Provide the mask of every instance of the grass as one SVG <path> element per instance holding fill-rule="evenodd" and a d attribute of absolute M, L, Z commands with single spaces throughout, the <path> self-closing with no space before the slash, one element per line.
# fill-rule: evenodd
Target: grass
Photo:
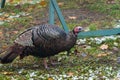
<path fill-rule="evenodd" d="M 103 1 L 104 2 L 100 1 L 102 2 L 95 3 L 91 5 L 92 4 L 87 5 L 87 9 L 88 8 L 92 10 L 106 14 L 111 15 L 109 16 L 113 16 L 117 19 L 119 19 L 120 18 L 120 14 L 119 16 L 120 12 L 119 9 L 120 11 L 120 6 L 118 0 L 116 0 L 116 3 L 114 4 L 107 4 Z"/>
<path fill-rule="evenodd" d="M 2 80 L 4 76 L 4 79 L 8 79 L 9 80 L 13 78 L 16 79 L 50 79 L 48 78 L 56 79 L 60 78 L 65 79 L 71 79 L 75 77 L 73 76 L 81 77 L 79 76 L 86 78 L 86 80 L 88 79 L 91 74 L 91 72 L 95 73 L 96 76 L 99 76 L 99 77 L 95 79 L 101 78 L 100 77 L 100 75 L 102 80 L 102 76 L 104 76 L 109 75 L 106 77 L 113 78 L 113 76 L 116 76 L 116 72 L 115 74 L 114 69 L 116 65 L 117 64 L 111 64 L 112 62 L 112 60 L 107 57 L 97 58 L 84 58 L 76 57 L 76 58 L 72 55 L 70 56 L 68 57 L 70 58 L 64 58 L 60 61 L 61 63 L 61 65 L 57 65 L 56 67 L 50 66 L 51 69 L 48 72 L 46 69 L 45 71 L 43 66 L 40 65 L 42 64 L 38 62 L 40 61 L 34 61 L 36 60 L 31 61 L 34 63 L 27 62 L 27 63 L 23 62 L 25 61 L 14 62 L 11 67 L 9 64 L 3 66 L 5 67 L 1 68 L 2 69 L 1 74 L 1 78 Z M 35 65 L 38 65 L 38 67 L 35 67 Z M 110 62 L 107 64 L 105 63 Z M 26 58 L 25 60 L 27 61 Z M 3 75 L 8 75 L 6 76 Z M 21 62 L 21 64 L 19 63 Z M 98 74 L 97 72 L 98 70 Z"/>
<path fill-rule="evenodd" d="M 100 16 L 101 18 L 100 20 L 96 20 L 96 18 L 94 22 L 94 19 L 92 22 L 89 18 L 88 16 L 88 19 L 84 19 L 82 22 L 81 20 L 80 23 L 82 26 L 91 26 L 92 23 L 93 25 L 96 21 L 98 24 L 96 26 L 98 29 L 103 28 L 103 29 L 108 28 L 113 28 L 112 25 L 113 27 L 116 23 L 116 22 L 112 20 L 116 20 L 116 21 L 120 19 L 120 14 L 119 16 L 120 12 L 120 7 L 119 2 L 120 4 L 119 0 L 115 0 L 115 3 L 107 3 L 107 0 L 98 0 L 100 1 L 90 0 L 91 1 L 87 0 L 76 0 L 73 2 L 69 0 L 65 0 L 67 1 L 64 1 L 64 5 L 60 8 L 67 10 L 68 9 L 79 9 L 83 8 L 88 10 L 86 11 L 91 11 L 91 13 L 94 12 L 96 12 L 92 14 L 99 13 L 101 13 L 98 15 L 104 14 L 106 15 L 102 15 L 105 17 Z M 58 2 L 63 2 L 60 0 L 58 0 Z M 83 25 L 82 23 L 83 22 Z"/>
<path fill-rule="evenodd" d="M 83 8 L 84 7 L 89 9 L 95 11 L 107 14 L 111 16 L 113 16 L 118 19 L 120 18 L 120 14 L 119 16 L 120 12 L 119 9 L 120 11 L 120 7 L 119 2 L 120 4 L 119 0 L 115 0 L 115 3 L 110 3 L 112 4 L 107 3 L 107 1 L 105 0 L 101 0 L 97 1 L 93 0 L 90 1 L 86 0 L 76 0 L 73 2 L 69 0 L 65 0 L 67 1 L 64 1 L 65 6 L 64 4 L 63 8 L 65 9 L 70 8 L 68 9 L 73 8 L 71 9 L 75 8 Z M 60 1 L 63 2 L 60 0 L 61 1 L 58 0 L 60 3 Z M 82 4 L 82 7 L 81 6 Z"/>
<path fill-rule="evenodd" d="M 19 60 L 19 56 L 13 63 L 9 64 L 0 64 L 0 80 L 30 80 L 36 80 L 40 79 L 47 80 L 78 80 L 89 80 L 93 79 L 96 80 L 103 80 L 116 79 L 119 70 L 120 65 L 116 62 L 118 57 L 120 53 L 119 51 L 120 47 L 120 38 L 116 36 L 112 37 L 114 38 L 98 37 L 97 39 L 93 38 L 86 38 L 85 41 L 81 39 L 80 42 L 81 44 L 77 45 L 73 48 L 72 48 L 70 56 L 67 56 L 65 51 L 53 57 L 54 61 L 59 61 L 60 63 L 59 65 L 53 66 L 49 63 L 50 70 L 46 70 L 43 65 L 42 59 L 37 58 L 30 56 L 26 57 L 22 60 Z M 68 9 L 71 13 L 72 12 L 77 9 L 82 11 L 84 12 L 81 14 L 77 14 L 76 15 L 77 11 L 75 12 L 77 19 L 74 20 L 72 19 L 67 18 L 70 13 L 69 12 L 66 16 L 64 12 L 62 13 L 65 17 L 67 24 L 71 30 L 74 26 L 85 26 L 85 29 L 95 30 L 105 28 L 109 28 L 117 23 L 113 20 L 117 20 L 120 19 L 119 5 L 117 3 L 115 4 L 106 4 L 103 0 L 99 0 L 99 2 L 94 2 L 94 0 L 93 0 L 86 2 L 88 0 L 82 1 L 84 0 L 74 0 L 76 1 L 69 0 L 61 1 L 63 0 L 58 0 L 58 2 L 62 2 L 65 3 L 59 7 L 64 11 L 67 11 Z M 47 22 L 46 17 L 48 17 L 48 5 L 45 6 L 47 7 L 42 7 L 39 3 L 34 5 L 32 4 L 28 4 L 13 6 L 15 5 L 6 5 L 4 9 L 0 9 L 0 12 L 4 12 L 6 14 L 0 15 L 0 21 L 4 21 L 4 22 L 0 27 L 0 38 L 2 39 L 0 45 L 0 52 L 6 50 L 6 46 L 7 47 L 12 44 L 13 40 L 15 39 L 18 34 L 25 30 L 25 29 L 35 25 L 40 24 L 45 21 Z M 108 48 L 104 50 L 100 49 L 100 48 L 103 44 L 108 45 Z M 76 57 L 74 54 L 74 50 L 77 48 L 78 52 Z M 56 19 L 56 24 L 61 25 L 58 21 L 58 19 Z M 95 17 L 92 17 L 97 13 L 100 14 Z M 79 15 L 83 16 L 82 20 Z M 17 15 L 19 15 L 19 17 L 13 17 Z M 118 49 L 118 51 L 114 50 L 114 48 Z M 12 18 L 9 17 L 12 16 Z M 22 14 L 20 13 L 23 12 Z M 84 15 L 87 14 L 86 16 Z"/>

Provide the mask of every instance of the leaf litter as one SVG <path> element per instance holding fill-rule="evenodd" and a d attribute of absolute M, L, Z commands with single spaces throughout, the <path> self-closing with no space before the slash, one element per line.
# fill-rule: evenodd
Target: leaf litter
<path fill-rule="evenodd" d="M 67 79 L 74 80 L 87 80 L 100 79 L 107 80 L 115 78 L 119 78 L 119 72 L 115 72 L 119 70 L 118 67 L 120 66 L 115 62 L 119 61 L 119 56 L 116 60 L 116 55 L 114 55 L 108 50 L 113 49 L 114 46 L 116 51 L 120 50 L 119 49 L 119 42 L 120 36 L 104 36 L 106 37 L 88 38 L 90 39 L 84 38 L 86 39 L 80 39 L 77 41 L 78 47 L 78 52 L 77 54 L 81 56 L 76 56 L 73 54 L 71 54 L 68 58 L 66 55 L 66 53 L 65 53 L 55 56 L 56 59 L 56 56 L 59 60 L 58 61 L 62 63 L 56 67 L 50 66 L 51 70 L 47 71 L 44 68 L 41 62 L 38 62 L 42 60 L 38 59 L 36 61 L 36 58 L 27 57 L 27 59 L 21 60 L 18 61 L 17 59 L 12 63 L 12 66 L 10 66 L 11 64 L 8 64 L 4 65 L 0 64 L 0 70 L 3 75 L 0 74 L 0 79 L 4 75 L 7 77 L 11 78 L 9 79 L 27 79 L 31 80 L 38 79 L 57 80 L 69 80 Z M 0 25 L 2 25 L 6 22 L 10 22 L 10 24 L 14 22 L 14 19 L 20 18 L 26 16 L 26 17 L 30 16 L 31 13 L 29 12 L 19 12 L 18 14 L 14 13 L 9 14 L 5 12 L 1 12 L 3 13 L 0 13 L 0 21 Z M 10 37 L 9 36 L 18 34 L 19 32 L 19 28 L 17 31 L 15 27 L 12 31 L 11 29 L 10 32 L 7 32 L 7 34 L 12 33 L 6 37 L 5 36 L 4 31 L 0 31 L 0 39 L 4 38 L 2 39 L 9 38 L 5 41 L 9 41 Z M 4 50 L 9 46 L 7 45 L 4 40 L 4 43 L 1 45 Z M 72 20 L 76 20 L 79 19 L 75 16 L 69 16 L 68 18 Z M 45 2 L 39 3 L 38 1 L 39 5 L 40 3 L 43 7 L 47 5 L 46 4 Z M 111 40 L 114 42 L 112 46 L 108 44 L 110 43 L 112 43 L 108 41 Z M 92 51 L 94 47 L 99 50 L 93 51 Z M 60 4 L 61 6 L 65 4 Z M 31 11 L 33 8 L 30 9 L 30 10 Z M 16 22 L 15 26 L 17 24 Z M 119 53 L 118 51 L 117 55 Z M 3 28 L 5 27 L 0 27 Z M 90 45 L 93 44 L 95 45 Z M 2 22 L 3 20 L 3 24 Z M 6 30 L 8 31 L 10 30 Z M 9 42 L 8 44 L 10 44 Z M 24 74 L 24 78 L 23 77 Z M 92 53 L 93 52 L 95 53 Z M 110 58 L 111 57 L 113 58 Z M 31 60 L 32 59 L 34 60 Z M 17 75 L 14 75 L 15 74 Z"/>

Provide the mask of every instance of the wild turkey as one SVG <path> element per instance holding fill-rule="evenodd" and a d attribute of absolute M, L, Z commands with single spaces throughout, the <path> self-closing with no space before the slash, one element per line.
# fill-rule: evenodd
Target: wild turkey
<path fill-rule="evenodd" d="M 55 25 L 45 24 L 41 24 L 43 25 L 40 25 L 30 28 L 26 30 L 18 36 L 14 42 L 14 44 L 10 47 L 9 48 L 5 53 L 1 54 L 0 59 L 2 64 L 3 63 L 9 63 L 13 61 L 17 56 L 20 56 L 20 59 L 24 58 L 26 56 L 31 55 L 37 57 L 43 58 L 52 56 L 59 53 L 60 52 L 64 51 L 68 51 L 69 53 L 69 50 L 75 45 L 77 38 L 77 34 L 83 29 L 80 27 L 76 27 L 71 31 L 68 33 L 67 33 L 59 27 Z M 44 58 L 44 64 L 45 68 L 48 68 L 46 60 Z"/>

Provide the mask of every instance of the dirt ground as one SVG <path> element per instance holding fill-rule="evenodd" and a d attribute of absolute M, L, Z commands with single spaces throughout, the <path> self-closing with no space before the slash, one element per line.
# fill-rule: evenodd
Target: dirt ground
<path fill-rule="evenodd" d="M 78 24 L 82 22 L 81 21 L 87 20 L 88 22 L 87 24 L 87 22 L 82 24 L 84 26 L 82 27 L 87 27 L 90 23 L 91 22 L 92 23 L 93 22 L 97 22 L 98 21 L 102 23 L 102 21 L 110 21 L 113 19 L 111 17 L 107 17 L 110 15 L 99 13 L 100 12 L 91 11 L 85 8 L 81 8 L 77 9 L 64 9 L 66 10 L 61 9 L 61 10 L 66 22 L 69 23 L 74 23 Z M 38 22 L 38 24 L 41 23 L 48 23 L 49 19 L 49 16 L 48 9 L 44 8 L 45 9 L 42 9 L 38 11 L 33 11 L 32 16 L 34 16 L 34 18 L 37 22 L 36 23 Z M 59 21 L 59 17 L 58 19 L 57 14 L 55 14 L 55 20 L 56 24 L 60 24 Z M 42 17 L 39 17 L 41 13 Z M 102 25 L 101 27 L 103 27 Z"/>

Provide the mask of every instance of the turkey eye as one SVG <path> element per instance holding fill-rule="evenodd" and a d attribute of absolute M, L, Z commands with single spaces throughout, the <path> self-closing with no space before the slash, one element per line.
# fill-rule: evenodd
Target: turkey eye
<path fill-rule="evenodd" d="M 81 30 L 81 28 L 78 29 Z"/>

